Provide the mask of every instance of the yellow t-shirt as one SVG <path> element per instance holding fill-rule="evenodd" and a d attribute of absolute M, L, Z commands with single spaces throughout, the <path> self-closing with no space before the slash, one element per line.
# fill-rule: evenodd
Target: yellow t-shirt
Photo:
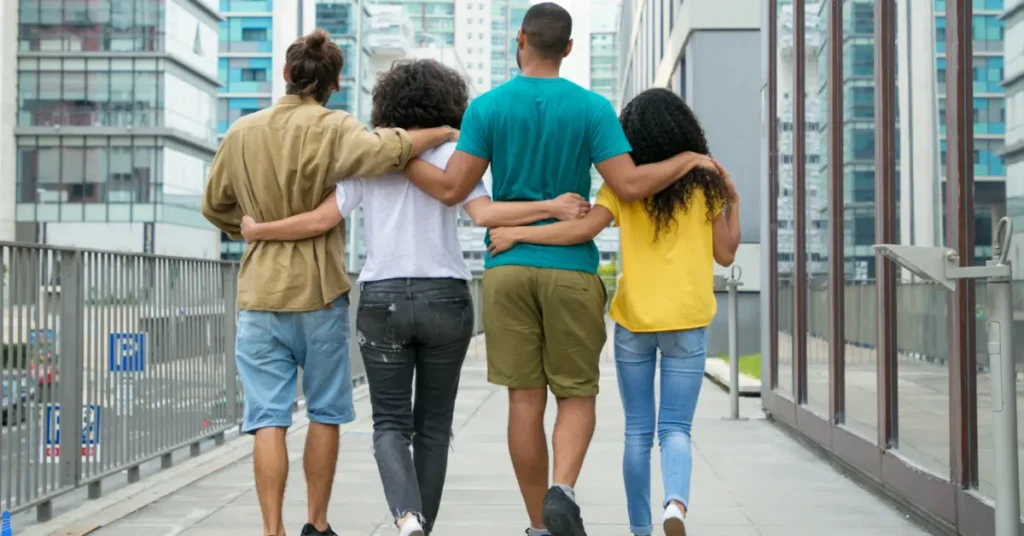
<path fill-rule="evenodd" d="M 611 318 L 631 332 L 655 332 L 691 329 L 709 326 L 716 312 L 717 305 L 714 293 L 713 264 L 713 225 L 708 220 L 703 189 L 695 189 L 686 212 L 677 212 L 675 225 L 661 233 L 655 242 L 655 226 L 642 201 L 624 203 L 604 184 L 598 192 L 596 204 L 608 208 L 620 230 L 622 268 L 610 312 Z"/>

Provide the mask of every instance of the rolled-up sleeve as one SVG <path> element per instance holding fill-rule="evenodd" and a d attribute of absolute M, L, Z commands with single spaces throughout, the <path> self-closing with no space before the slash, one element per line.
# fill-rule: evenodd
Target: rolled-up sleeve
<path fill-rule="evenodd" d="M 412 155 L 412 143 L 408 134 L 404 129 L 390 128 L 379 128 L 370 133 L 363 124 L 351 115 L 339 112 L 344 116 L 339 127 L 338 146 L 334 158 L 332 173 L 332 179 L 337 180 L 350 177 L 369 177 L 378 176 L 404 169 Z"/>

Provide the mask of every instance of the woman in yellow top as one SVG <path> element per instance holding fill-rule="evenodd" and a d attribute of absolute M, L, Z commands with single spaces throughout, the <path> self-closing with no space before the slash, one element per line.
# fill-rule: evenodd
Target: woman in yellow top
<path fill-rule="evenodd" d="M 519 242 L 564 246 L 589 241 L 613 221 L 621 228 L 622 272 L 609 315 L 617 323 L 614 336 L 617 377 L 625 415 L 625 445 L 623 468 L 631 530 L 637 536 L 653 534 L 650 500 L 650 455 L 656 430 L 660 441 L 663 483 L 665 492 L 663 525 L 666 536 L 685 536 L 685 517 L 688 505 L 692 462 L 690 432 L 703 377 L 706 354 L 706 329 L 716 313 L 716 299 L 713 290 L 713 263 L 731 265 L 740 240 L 739 199 L 729 175 L 716 163 L 717 172 L 697 167 L 655 196 L 636 202 L 622 203 L 607 186 L 600 188 L 595 206 L 584 218 L 545 225 L 491 229 L 489 249 L 495 255 Z M 681 98 L 666 89 L 651 89 L 635 97 L 623 110 L 620 119 L 637 165 L 661 161 L 685 151 L 709 154 L 707 142 L 699 122 Z M 658 350 L 661 358 L 660 409 L 655 413 L 655 383 Z"/>

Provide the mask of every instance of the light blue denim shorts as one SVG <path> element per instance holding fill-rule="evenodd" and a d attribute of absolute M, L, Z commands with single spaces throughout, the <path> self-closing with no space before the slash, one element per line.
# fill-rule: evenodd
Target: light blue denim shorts
<path fill-rule="evenodd" d="M 346 424 L 356 419 L 353 404 L 349 352 L 350 326 L 348 296 L 342 296 L 335 301 L 332 308 L 308 312 L 284 313 L 253 311 L 239 311 L 236 341 L 236 361 L 244 392 L 244 415 L 242 429 L 244 433 L 254 433 L 259 429 L 271 427 L 289 427 L 292 423 L 292 410 L 296 395 L 298 369 L 303 368 L 302 386 L 309 421 L 329 425 Z"/>

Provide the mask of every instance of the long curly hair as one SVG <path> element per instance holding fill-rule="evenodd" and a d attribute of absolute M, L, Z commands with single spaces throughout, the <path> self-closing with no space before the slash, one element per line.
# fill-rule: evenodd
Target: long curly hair
<path fill-rule="evenodd" d="M 447 126 L 459 129 L 469 100 L 468 84 L 458 72 L 433 59 L 397 60 L 390 69 L 379 76 L 372 93 L 371 127 L 428 128 Z"/>
<path fill-rule="evenodd" d="M 667 89 L 655 88 L 642 92 L 629 102 L 621 112 L 620 121 L 632 149 L 631 156 L 637 166 L 662 161 L 684 152 L 710 154 L 704 131 L 692 111 L 679 96 Z M 643 200 L 646 209 L 655 225 L 655 240 L 676 225 L 676 213 L 690 211 L 694 193 L 698 188 L 703 190 L 707 218 L 710 223 L 723 208 L 727 199 L 727 187 L 725 181 L 718 173 L 702 168 L 695 168 L 660 192 Z"/>

